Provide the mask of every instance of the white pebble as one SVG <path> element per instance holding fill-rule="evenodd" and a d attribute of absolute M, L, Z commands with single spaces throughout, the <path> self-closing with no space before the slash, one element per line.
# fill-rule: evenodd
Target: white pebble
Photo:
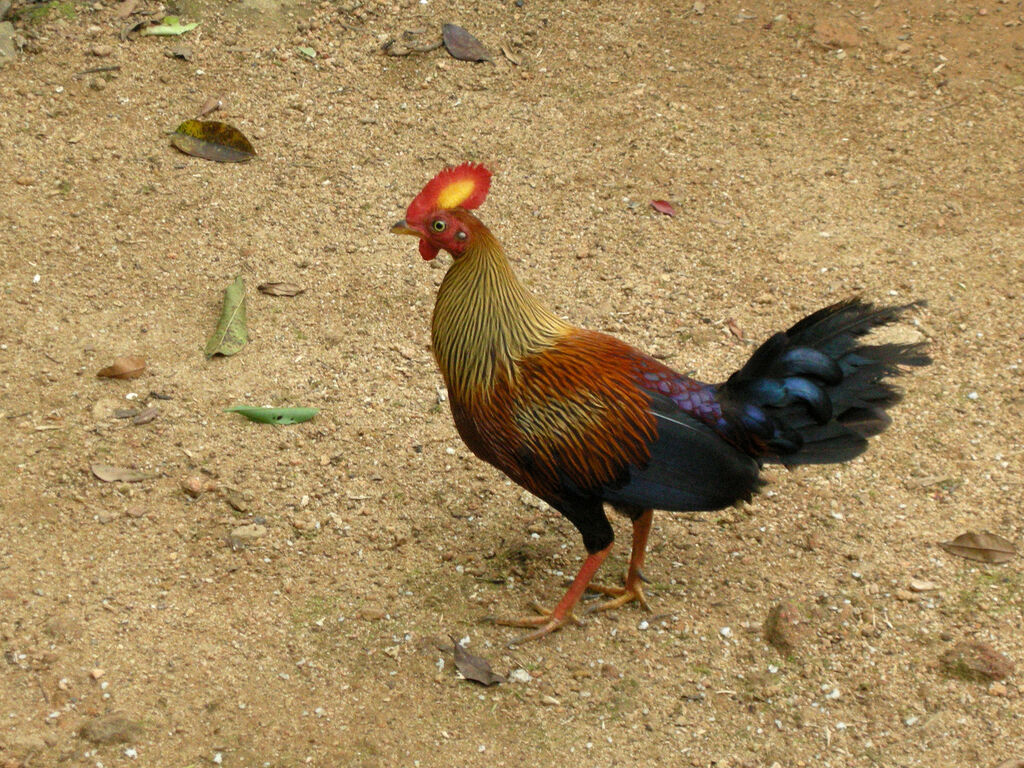
<path fill-rule="evenodd" d="M 532 681 L 532 677 L 526 669 L 518 668 L 509 673 L 509 681 L 526 684 Z"/>
<path fill-rule="evenodd" d="M 719 629 L 719 634 L 724 638 L 728 638 L 732 637 L 733 633 L 730 627 L 726 626 Z"/>

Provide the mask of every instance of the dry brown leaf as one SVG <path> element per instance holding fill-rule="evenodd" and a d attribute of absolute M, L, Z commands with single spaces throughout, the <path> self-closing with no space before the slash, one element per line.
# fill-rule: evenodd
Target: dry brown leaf
<path fill-rule="evenodd" d="M 988 563 L 998 564 L 1008 562 L 1016 555 L 1016 550 L 1013 544 L 1000 536 L 986 532 L 980 533 L 969 532 L 956 537 L 953 541 L 940 543 L 941 548 L 950 553 L 971 560 Z"/>
<path fill-rule="evenodd" d="M 135 470 L 101 463 L 94 463 L 90 467 L 93 474 L 99 479 L 105 482 L 138 482 L 143 480 L 150 479 L 152 475 Z"/>
<path fill-rule="evenodd" d="M 159 409 L 155 407 L 151 406 L 144 409 L 133 416 L 132 421 L 134 425 L 142 425 L 153 421 L 159 414 Z"/>
<path fill-rule="evenodd" d="M 202 105 L 196 115 L 196 119 L 200 119 L 223 107 L 223 101 L 214 97 L 209 97 Z"/>
<path fill-rule="evenodd" d="M 673 217 L 677 214 L 673 205 L 667 201 L 663 200 L 651 200 L 651 206 L 654 210 L 668 216 Z"/>
<path fill-rule="evenodd" d="M 477 62 L 492 61 L 492 57 L 479 40 L 462 27 L 454 24 L 445 24 L 443 28 L 443 44 L 452 57 L 460 60 Z"/>
<path fill-rule="evenodd" d="M 145 362 L 142 358 L 133 356 L 117 358 L 113 364 L 104 368 L 97 372 L 97 376 L 101 377 L 123 379 L 130 379 L 135 378 L 141 375 L 145 368 Z"/>
<path fill-rule="evenodd" d="M 466 679 L 479 683 L 485 686 L 490 686 L 504 681 L 503 677 L 493 672 L 488 661 L 482 658 L 469 653 L 455 638 L 451 637 L 454 647 L 454 657 L 456 668 Z"/>
<path fill-rule="evenodd" d="M 744 334 L 734 319 L 730 318 L 726 323 L 728 329 L 732 335 L 741 341 L 745 340 Z"/>
<path fill-rule="evenodd" d="M 303 293 L 306 289 L 293 283 L 283 282 L 271 282 L 258 285 L 258 290 L 262 293 L 274 296 L 284 296 L 291 297 Z"/>
<path fill-rule="evenodd" d="M 127 19 L 135 11 L 138 4 L 138 0 L 124 0 L 116 7 L 115 18 L 121 20 Z"/>

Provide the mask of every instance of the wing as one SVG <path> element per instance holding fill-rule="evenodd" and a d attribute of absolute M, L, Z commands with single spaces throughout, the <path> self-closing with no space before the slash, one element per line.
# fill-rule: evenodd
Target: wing
<path fill-rule="evenodd" d="M 718 508 L 748 494 L 757 484 L 758 462 L 726 443 L 700 415 L 688 413 L 686 407 L 701 406 L 700 384 L 685 378 L 611 336 L 575 329 L 546 349 L 523 360 L 496 383 L 490 414 L 503 413 L 507 416 L 489 424 L 478 421 L 478 438 L 486 442 L 489 459 L 517 482 L 546 499 L 596 496 L 614 503 L 664 509 L 689 510 Z M 673 398 L 671 391 L 689 389 Z"/>

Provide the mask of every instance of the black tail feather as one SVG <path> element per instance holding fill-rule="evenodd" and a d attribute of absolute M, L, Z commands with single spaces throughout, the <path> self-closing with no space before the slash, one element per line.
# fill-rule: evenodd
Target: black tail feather
<path fill-rule="evenodd" d="M 899 375 L 905 367 L 923 366 L 931 363 L 923 344 L 864 344 L 860 338 L 874 329 L 897 321 L 908 309 L 924 306 L 920 303 L 878 307 L 857 297 L 824 308 L 795 323 L 786 333 L 777 333 L 754 352 L 749 361 L 720 387 L 720 397 L 735 440 L 761 460 L 795 464 L 843 462 L 856 457 L 867 448 L 867 438 L 886 430 L 891 420 L 885 411 L 900 401 L 902 394 L 888 379 Z"/>

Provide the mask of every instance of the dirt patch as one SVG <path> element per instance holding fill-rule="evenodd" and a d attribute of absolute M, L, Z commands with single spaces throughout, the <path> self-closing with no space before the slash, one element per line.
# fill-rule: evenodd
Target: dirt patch
<path fill-rule="evenodd" d="M 0 464 L 0 765 L 529 765 L 860 766 L 990 765 L 1024 756 L 1018 672 L 988 685 L 944 673 L 939 659 L 964 640 L 983 643 L 1019 667 L 1024 657 L 1024 559 L 993 567 L 956 559 L 936 546 L 971 528 L 1024 542 L 1022 343 L 1024 339 L 1024 60 L 1021 3 L 788 3 L 427 3 L 404 1 L 183 7 L 202 26 L 179 40 L 120 38 L 126 24 L 106 2 L 14 5 L 14 57 L 0 69 L 0 152 L 5 160 L 0 223 L 0 420 L 5 432 Z M 557 597 L 584 554 L 573 528 L 470 455 L 455 435 L 428 347 L 432 300 L 446 262 L 422 263 L 409 241 L 386 233 L 413 196 L 443 164 L 485 160 L 496 173 L 482 216 L 506 246 L 523 281 L 566 318 L 617 335 L 709 380 L 741 365 L 756 341 L 814 309 L 859 291 L 876 300 L 928 300 L 912 331 L 930 339 L 935 364 L 910 376 L 892 427 L 851 465 L 768 472 L 769 486 L 752 504 L 695 519 L 656 513 L 647 565 L 654 616 L 628 608 L 511 652 L 503 646 L 515 632 L 482 621 Z M 219 165 L 177 154 L 166 134 L 213 95 L 226 103 L 216 115 L 252 138 L 259 157 L 248 165 Z M 248 284 L 249 345 L 228 360 L 203 357 L 227 285 L 240 273 Z M 465 26 L 495 55 L 493 64 L 457 63 L 442 50 L 386 56 L 382 46 L 429 47 L 446 21 Z M 490 663 L 512 681 L 486 689 L 454 677 L 449 633 Z M 223 410 L 237 404 L 319 407 L 315 420 L 286 428 L 254 424 Z M 800 612 L 799 644 L 784 655 L 765 641 L 765 619 L 782 600 Z M 83 740 L 82 727 L 115 715 L 131 725 L 122 744 Z M 145 358 L 146 372 L 131 381 L 96 377 L 96 372 L 125 355 Z M 91 464 L 130 468 L 148 477 L 133 483 L 99 481 Z M 259 294 L 255 285 L 279 280 L 307 288 L 294 298 Z M 606 581 L 623 569 L 628 547 L 620 544 L 603 569 Z M 116 412 L 149 407 L 160 413 L 141 424 Z M 654 198 L 673 203 L 674 219 L 649 209 Z M 191 48 L 190 60 L 165 55 L 176 44 Z"/>

